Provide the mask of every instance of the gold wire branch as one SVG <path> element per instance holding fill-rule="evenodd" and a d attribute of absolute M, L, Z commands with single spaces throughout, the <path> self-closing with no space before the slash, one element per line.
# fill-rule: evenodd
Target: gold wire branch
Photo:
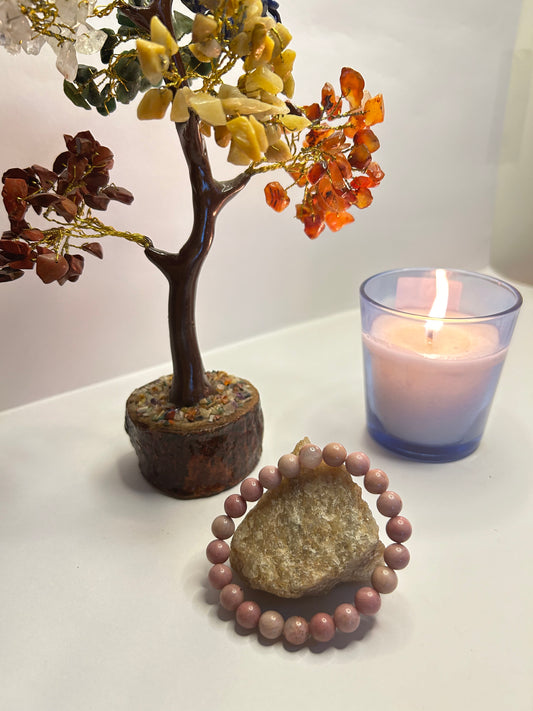
<path fill-rule="evenodd" d="M 47 246 L 59 255 L 69 254 L 71 246 L 79 249 L 81 245 L 71 245 L 72 240 L 81 240 L 85 241 L 110 236 L 122 238 L 140 245 L 143 249 L 154 245 L 146 235 L 117 229 L 102 222 L 97 218 L 93 216 L 91 210 L 87 209 L 86 215 L 77 215 L 73 223 L 67 225 L 49 216 L 45 215 L 48 221 L 58 225 L 41 231 L 44 237 L 39 243 Z"/>
<path fill-rule="evenodd" d="M 98 6 L 94 8 L 92 12 L 92 16 L 100 18 L 110 15 L 116 9 L 120 7 L 125 4 L 122 0 L 112 0 L 112 2 L 102 6 Z"/>
<path fill-rule="evenodd" d="M 70 237 L 77 239 L 98 238 L 109 236 L 119 237 L 138 244 L 144 248 L 152 246 L 152 242 L 147 236 L 137 233 L 117 229 L 101 222 L 98 218 L 94 217 L 89 209 L 86 216 L 76 220 L 76 224 L 72 225 L 73 229 L 71 232 Z M 68 229 L 70 230 L 70 224 Z"/>
<path fill-rule="evenodd" d="M 75 28 L 61 21 L 61 16 L 56 3 L 49 0 L 33 0 L 31 5 L 19 4 L 21 13 L 26 16 L 30 23 L 32 29 L 36 35 L 53 38 L 61 45 L 65 42 L 75 42 L 77 38 Z M 123 0 L 113 0 L 105 5 L 95 7 L 92 11 L 87 13 L 87 18 L 93 17 L 102 18 L 109 15 L 124 4 Z M 88 0 L 80 0 L 77 4 L 79 7 L 84 5 L 89 6 Z"/>
<path fill-rule="evenodd" d="M 60 44 L 66 41 L 75 41 L 75 36 L 71 27 L 59 21 L 59 12 L 55 3 L 44 0 L 35 0 L 32 5 L 20 5 L 20 12 L 27 17 L 31 25 L 32 29 L 36 34 L 56 39 Z M 61 30 L 66 30 L 73 35 L 72 38 L 61 34 Z"/>

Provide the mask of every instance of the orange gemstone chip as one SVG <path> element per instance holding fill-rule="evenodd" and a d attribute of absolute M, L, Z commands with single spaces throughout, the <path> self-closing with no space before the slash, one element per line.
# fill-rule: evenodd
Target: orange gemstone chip
<path fill-rule="evenodd" d="M 290 198 L 288 196 L 286 191 L 280 183 L 276 181 L 272 181 L 266 185 L 264 191 L 267 204 L 277 212 L 281 212 L 286 209 L 290 202 Z"/>

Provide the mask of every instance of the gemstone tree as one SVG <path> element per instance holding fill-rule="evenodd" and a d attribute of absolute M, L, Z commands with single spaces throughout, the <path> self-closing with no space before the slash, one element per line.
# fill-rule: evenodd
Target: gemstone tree
<path fill-rule="evenodd" d="M 82 251 L 102 258 L 101 237 L 108 233 L 141 244 L 150 262 L 157 266 L 169 281 L 169 321 L 173 377 L 153 386 L 150 400 L 165 399 L 164 414 L 148 423 L 138 420 L 139 394 L 134 397 L 137 406 L 128 409 L 126 423 L 146 478 L 159 488 L 175 496 L 207 495 L 232 485 L 245 476 L 256 463 L 261 450 L 262 422 L 259 400 L 252 386 L 246 402 L 255 401 L 242 432 L 253 432 L 243 460 L 228 464 L 225 446 L 238 436 L 239 416 L 214 423 L 209 407 L 220 385 L 204 371 L 195 328 L 195 298 L 200 271 L 214 239 L 216 218 L 226 203 L 246 186 L 252 176 L 283 167 L 290 179 L 287 189 L 276 181 L 265 185 L 266 203 L 280 213 L 290 204 L 288 187 L 304 190 L 295 212 L 309 238 L 316 238 L 326 227 L 335 232 L 354 220 L 351 208 L 366 208 L 372 201 L 371 189 L 379 184 L 384 174 L 372 158 L 380 143 L 370 127 L 383 120 L 382 96 L 371 97 L 365 90 L 362 75 L 350 68 L 341 69 L 339 94 L 330 83 L 324 86 L 318 102 L 298 107 L 293 101 L 294 85 L 292 70 L 296 54 L 290 46 L 292 36 L 279 17 L 278 4 L 272 0 L 181 0 L 188 14 L 174 10 L 172 0 L 132 1 L 115 0 L 101 7 L 90 1 L 72 9 L 64 3 L 9 0 L 9 12 L 0 13 L 0 41 L 10 51 L 36 54 L 46 42 L 55 49 L 66 96 L 77 105 L 109 116 L 119 104 L 128 104 L 141 94 L 136 113 L 141 121 L 171 116 L 189 172 L 194 207 L 191 234 L 176 253 L 158 249 L 147 236 L 117 230 L 101 222 L 92 212 L 105 209 L 111 199 L 128 204 L 134 196 L 108 181 L 114 155 L 88 132 L 66 137 L 67 151 L 59 155 L 50 170 L 37 166 L 4 172 L 2 193 L 11 224 L 0 242 L 0 282 L 16 279 L 35 266 L 37 275 L 46 283 L 77 281 L 84 267 Z M 219 182 L 212 174 L 206 143 L 208 136 L 228 152 L 228 162 L 243 168 L 234 179 Z M 186 430 L 183 408 L 208 411 L 205 427 L 193 415 L 193 431 Z M 99 53 L 99 66 L 78 63 L 78 55 Z M 92 27 L 113 13 L 119 29 Z M 30 207 L 44 219 L 38 227 L 27 222 Z M 160 477 L 161 471 L 170 472 L 164 482 Z"/>

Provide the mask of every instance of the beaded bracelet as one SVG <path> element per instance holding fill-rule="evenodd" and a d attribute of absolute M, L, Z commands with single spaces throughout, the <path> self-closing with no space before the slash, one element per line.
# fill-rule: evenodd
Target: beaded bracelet
<path fill-rule="evenodd" d="M 225 513 L 214 518 L 211 530 L 215 538 L 207 545 L 206 554 L 212 566 L 208 575 L 209 583 L 219 591 L 219 602 L 224 609 L 234 613 L 238 624 L 249 631 L 257 628 L 264 639 L 273 640 L 283 637 L 289 644 L 300 645 L 312 638 L 319 642 L 330 642 L 337 630 L 344 633 L 354 632 L 360 624 L 360 615 L 375 615 L 381 607 L 381 594 L 391 593 L 398 585 L 396 570 L 406 568 L 411 556 L 403 543 L 410 538 L 412 531 L 411 523 L 400 514 L 403 502 L 398 494 L 388 489 L 389 479 L 381 469 L 370 469 L 369 457 L 361 451 L 349 454 L 341 444 L 331 442 L 322 449 L 313 444 L 305 444 L 298 455 L 285 453 L 279 460 L 277 466 L 263 466 L 257 478 L 248 478 L 241 483 L 240 494 L 230 494 L 224 502 Z M 323 462 L 332 467 L 344 466 L 352 477 L 364 476 L 364 487 L 368 492 L 378 495 L 377 510 L 387 518 L 386 532 L 392 543 L 385 548 L 383 555 L 386 565 L 377 565 L 371 576 L 371 585 L 359 588 L 355 594 L 354 604 L 344 603 L 337 606 L 332 617 L 327 613 L 317 612 L 309 622 L 301 616 L 292 616 L 285 620 L 279 612 L 272 610 L 262 611 L 256 602 L 244 600 L 244 591 L 239 585 L 232 583 L 232 570 L 226 563 L 231 552 L 227 541 L 235 531 L 234 519 L 243 516 L 247 509 L 247 502 L 257 502 L 263 494 L 264 489 L 274 489 L 282 482 L 282 477 L 295 478 L 302 468 L 315 469 Z"/>

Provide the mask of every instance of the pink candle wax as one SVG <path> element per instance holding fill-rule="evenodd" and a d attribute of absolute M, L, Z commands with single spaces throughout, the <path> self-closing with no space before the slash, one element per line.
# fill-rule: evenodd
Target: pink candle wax
<path fill-rule="evenodd" d="M 384 314 L 375 319 L 369 334 L 362 334 L 368 378 L 372 384 L 374 414 L 389 433 L 400 439 L 425 445 L 449 444 L 465 439 L 485 421 L 507 349 L 500 346 L 498 330 L 493 326 L 469 321 L 462 323 L 458 313 L 439 322 L 439 330 L 432 331 L 430 321 L 423 317 Z"/>

